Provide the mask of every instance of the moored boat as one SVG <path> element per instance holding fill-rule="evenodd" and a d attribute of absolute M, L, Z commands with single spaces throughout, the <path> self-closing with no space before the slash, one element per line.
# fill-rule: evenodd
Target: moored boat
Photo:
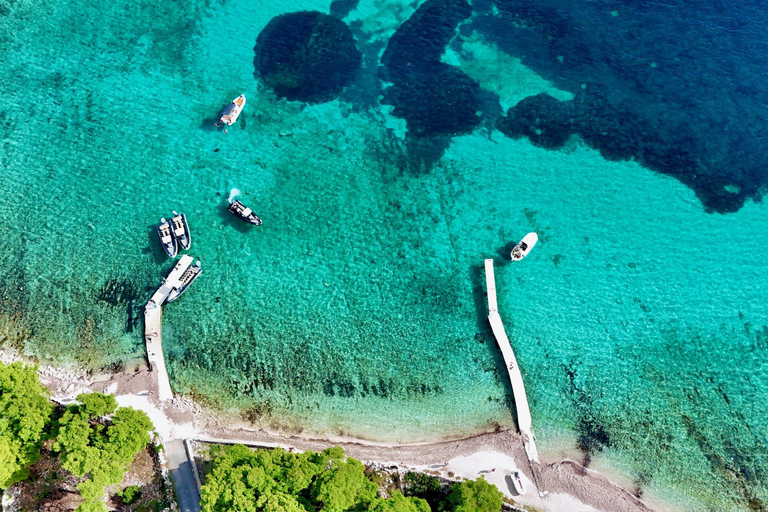
<path fill-rule="evenodd" d="M 195 264 L 188 267 L 184 272 L 179 279 L 180 284 L 172 289 L 168 295 L 166 301 L 169 303 L 174 301 L 179 298 L 200 275 L 202 272 L 201 264 L 199 260 Z"/>
<path fill-rule="evenodd" d="M 226 125 L 230 126 L 235 123 L 245 105 L 246 101 L 245 96 L 241 94 L 225 107 L 219 122 L 216 126 L 222 125 Z"/>
<path fill-rule="evenodd" d="M 511 478 L 512 480 L 513 485 L 518 495 L 520 495 L 524 494 L 524 489 L 522 481 L 520 475 L 518 471 L 514 471 Z"/>
<path fill-rule="evenodd" d="M 173 236 L 170 223 L 165 218 L 161 218 L 161 223 L 157 228 L 157 232 L 164 250 L 169 257 L 175 257 L 178 252 L 178 243 L 175 237 Z"/>
<path fill-rule="evenodd" d="M 244 205 L 238 200 L 233 200 L 229 205 L 227 209 L 236 216 L 242 220 L 249 223 L 253 225 L 261 225 L 262 221 L 252 210 Z"/>
<path fill-rule="evenodd" d="M 191 245 L 191 236 L 188 224 L 184 213 L 179 214 L 175 211 L 173 211 L 174 216 L 171 220 L 171 225 L 172 233 L 182 250 L 188 250 Z"/>
<path fill-rule="evenodd" d="M 513 249 L 511 252 L 511 259 L 514 261 L 518 261 L 524 258 L 530 251 L 534 247 L 538 240 L 538 236 L 535 232 L 531 232 L 526 235 Z"/>

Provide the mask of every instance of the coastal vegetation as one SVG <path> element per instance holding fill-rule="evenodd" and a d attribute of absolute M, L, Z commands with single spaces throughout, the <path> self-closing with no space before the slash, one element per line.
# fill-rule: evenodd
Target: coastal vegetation
<path fill-rule="evenodd" d="M 333 512 L 353 511 L 360 512 L 497 512 L 501 510 L 503 494 L 482 478 L 443 486 L 437 478 L 425 474 L 408 473 L 401 479 L 390 479 L 353 458 L 348 458 L 342 448 L 337 446 L 317 452 L 293 453 L 280 448 L 252 450 L 242 445 L 234 445 L 218 452 L 203 484 L 201 506 L 202 512 L 312 512 L 318 510 Z"/>
<path fill-rule="evenodd" d="M 106 507 L 101 500 L 107 485 L 120 483 L 128 465 L 138 453 L 150 442 L 149 433 L 154 427 L 144 412 L 124 407 L 118 408 L 114 397 L 99 393 L 79 394 L 77 400 L 81 403 L 68 406 L 62 417 L 58 421 L 57 432 L 53 448 L 59 455 L 63 468 L 78 477 L 88 477 L 76 486 L 84 499 L 83 504 L 77 509 L 81 512 L 107 511 Z M 111 416 L 110 424 L 106 426 L 102 418 Z"/>
<path fill-rule="evenodd" d="M 0 362 L 0 488 L 6 488 L 14 483 L 25 479 L 28 475 L 30 465 L 39 459 L 41 447 L 53 410 L 53 406 L 48 399 L 47 389 L 40 384 L 35 368 L 18 362 L 7 365 Z"/>
<path fill-rule="evenodd" d="M 78 512 L 98 512 L 107 510 L 104 500 L 106 486 L 120 483 L 128 467 L 148 445 L 153 425 L 145 413 L 128 407 L 118 407 L 114 396 L 98 393 L 85 393 L 77 396 L 77 403 L 57 408 L 50 402 L 47 389 L 40 384 L 36 367 L 17 362 L 10 364 L 0 363 L 0 490 L 28 479 L 32 465 L 38 461 L 45 452 L 50 460 L 56 462 L 57 470 L 48 473 L 48 479 L 63 480 L 60 469 L 74 477 L 75 485 L 83 500 L 77 508 Z M 136 501 L 141 495 L 140 488 L 127 488 L 118 495 L 124 503 Z"/>

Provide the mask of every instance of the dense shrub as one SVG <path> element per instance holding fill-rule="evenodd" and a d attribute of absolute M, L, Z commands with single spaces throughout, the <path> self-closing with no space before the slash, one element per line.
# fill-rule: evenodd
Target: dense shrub
<path fill-rule="evenodd" d="M 127 487 L 118 495 L 124 503 L 129 505 L 136 502 L 141 496 L 141 491 L 139 487 L 135 485 Z"/>

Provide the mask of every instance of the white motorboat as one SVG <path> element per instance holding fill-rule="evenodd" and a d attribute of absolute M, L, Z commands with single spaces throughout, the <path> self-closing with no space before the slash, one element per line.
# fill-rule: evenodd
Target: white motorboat
<path fill-rule="evenodd" d="M 165 218 L 161 218 L 161 223 L 157 228 L 157 232 L 164 250 L 168 255 L 168 256 L 172 258 L 176 256 L 178 252 L 178 243 L 176 239 L 172 234 L 171 225 Z"/>
<path fill-rule="evenodd" d="M 169 303 L 174 301 L 179 298 L 200 275 L 202 271 L 199 259 L 195 264 L 188 267 L 179 278 L 179 284 L 172 289 L 168 295 L 166 301 Z"/>
<path fill-rule="evenodd" d="M 518 471 L 514 471 L 511 477 L 512 482 L 515 489 L 519 496 L 524 494 L 524 489 L 522 481 L 520 475 Z"/>
<path fill-rule="evenodd" d="M 253 225 L 261 225 L 262 221 L 252 210 L 244 205 L 238 200 L 233 200 L 229 205 L 227 209 L 242 220 L 249 223 Z"/>
<path fill-rule="evenodd" d="M 511 252 L 511 259 L 514 261 L 518 261 L 524 258 L 536 244 L 538 240 L 538 236 L 535 232 L 531 232 L 526 235 L 513 249 Z"/>
<path fill-rule="evenodd" d="M 191 236 L 188 224 L 184 213 L 179 214 L 175 211 L 173 211 L 174 216 L 171 220 L 171 226 L 173 235 L 182 250 L 188 250 L 191 245 Z"/>
<path fill-rule="evenodd" d="M 234 124 L 242 111 L 246 103 L 246 99 L 244 95 L 241 94 L 225 107 L 219 122 L 216 126 L 225 125 L 230 126 Z"/>

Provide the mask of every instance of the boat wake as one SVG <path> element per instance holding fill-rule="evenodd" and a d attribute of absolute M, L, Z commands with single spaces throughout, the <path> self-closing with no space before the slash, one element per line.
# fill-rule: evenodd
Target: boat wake
<path fill-rule="evenodd" d="M 232 188 L 229 195 L 228 199 L 228 203 L 232 204 L 231 203 L 235 200 L 234 199 L 240 195 L 241 195 L 241 191 L 240 190 L 236 188 Z"/>

